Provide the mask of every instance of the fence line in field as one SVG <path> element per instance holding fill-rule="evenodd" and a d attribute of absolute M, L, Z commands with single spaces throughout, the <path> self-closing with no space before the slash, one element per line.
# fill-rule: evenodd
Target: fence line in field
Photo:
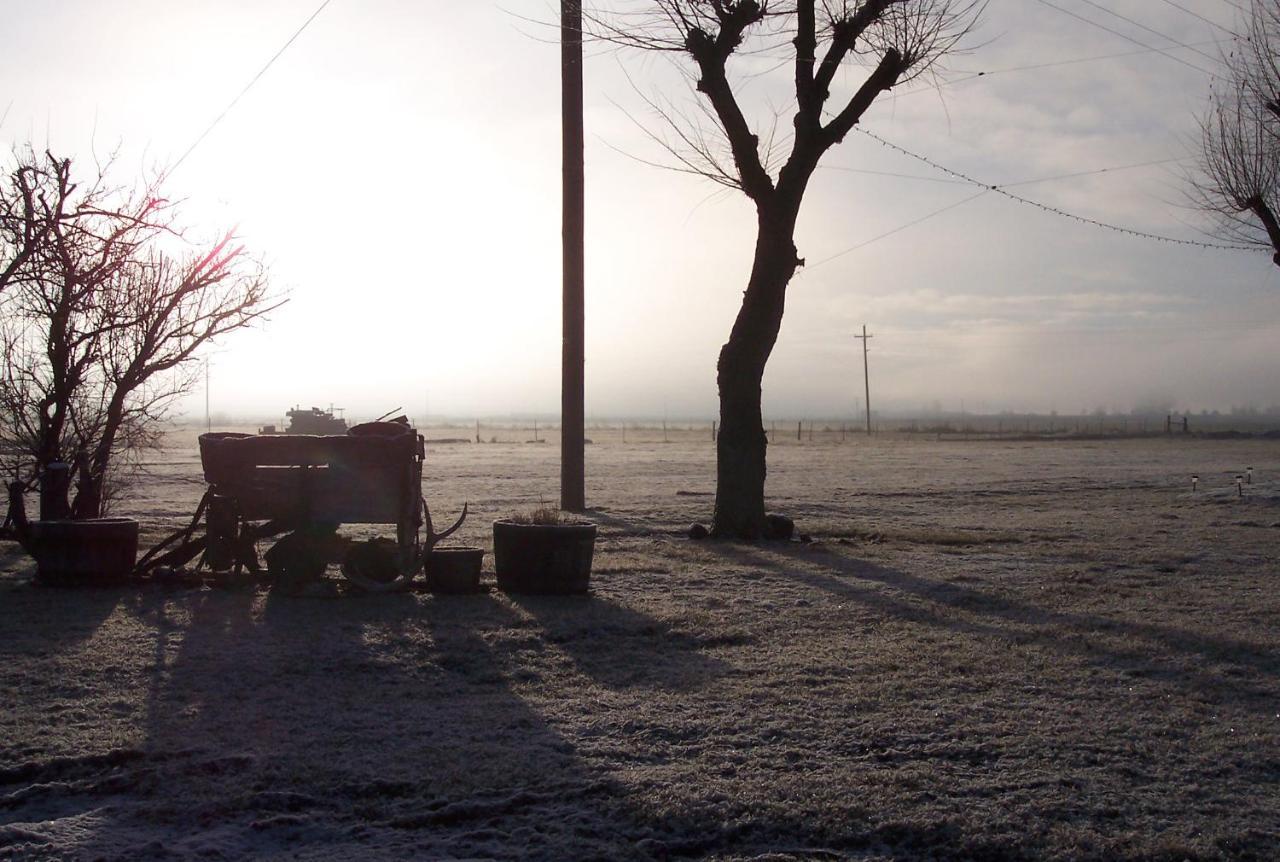
<path fill-rule="evenodd" d="M 964 439 L 1059 439 L 1271 432 L 1280 434 L 1280 417 L 1201 416 L 1043 415 L 1000 414 L 951 416 L 932 418 L 874 418 L 871 437 L 891 435 L 903 439 L 959 440 Z M 517 417 L 463 421 L 443 419 L 415 420 L 415 426 L 431 443 L 469 443 L 538 444 L 559 441 L 559 423 L 551 419 Z M 720 429 L 717 419 L 651 420 L 595 420 L 586 422 L 586 436 L 592 444 L 704 442 L 714 444 Z M 863 422 L 853 418 L 790 418 L 766 419 L 764 429 L 770 445 L 855 444 L 868 438 Z"/>

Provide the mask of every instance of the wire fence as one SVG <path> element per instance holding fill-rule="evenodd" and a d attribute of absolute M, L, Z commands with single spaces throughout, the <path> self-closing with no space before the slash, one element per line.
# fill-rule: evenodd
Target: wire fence
<path fill-rule="evenodd" d="M 869 433 L 865 419 L 782 418 L 765 420 L 764 431 L 771 446 L 859 444 L 875 438 L 894 437 L 905 439 L 1081 439 L 1168 436 L 1280 436 L 1280 415 L 1167 414 L 1133 415 L 1044 415 L 1028 414 L 960 415 L 909 418 L 873 416 Z M 484 419 L 467 422 L 445 419 L 416 419 L 412 423 L 430 445 L 466 444 L 495 445 L 560 445 L 560 426 L 557 421 L 534 419 Z M 720 426 L 715 420 L 640 420 L 588 420 L 584 431 L 589 445 L 694 444 L 715 445 Z"/>

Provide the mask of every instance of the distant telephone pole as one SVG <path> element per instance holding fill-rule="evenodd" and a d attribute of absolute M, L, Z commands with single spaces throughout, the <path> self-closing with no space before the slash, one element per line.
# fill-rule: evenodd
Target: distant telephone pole
<path fill-rule="evenodd" d="M 866 411 L 866 434 L 871 435 L 871 417 L 869 387 L 869 374 L 867 353 L 868 345 L 868 340 L 874 336 L 867 333 L 865 323 L 862 328 L 862 334 L 853 336 L 862 340 L 863 344 L 864 360 L 864 379 Z"/>

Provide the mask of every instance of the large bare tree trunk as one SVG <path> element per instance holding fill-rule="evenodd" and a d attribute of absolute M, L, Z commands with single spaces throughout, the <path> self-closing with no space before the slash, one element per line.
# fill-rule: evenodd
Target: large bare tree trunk
<path fill-rule="evenodd" d="M 592 17 L 612 42 L 653 50 L 686 52 L 697 66 L 696 88 L 714 115 L 729 151 L 707 143 L 700 128 L 675 131 L 693 153 L 672 152 L 687 169 L 739 190 L 756 205 L 758 216 L 757 244 L 749 284 L 731 333 L 719 356 L 720 432 L 717 439 L 717 489 L 712 535 L 752 540 L 768 536 L 764 502 L 767 438 L 763 429 L 761 398 L 762 375 L 779 333 L 787 286 L 799 265 L 794 242 L 796 218 L 807 185 L 824 153 L 844 140 L 879 95 L 893 87 L 914 68 L 923 71 L 957 44 L 985 5 L 983 0 L 861 0 L 832 3 L 804 0 L 783 4 L 754 0 L 653 0 L 653 15 L 599 14 Z M 725 66 L 754 30 L 761 40 L 752 44 L 758 49 L 793 27 L 795 106 L 791 152 L 774 176 L 769 166 L 777 141 L 763 142 L 743 113 Z M 879 54 L 875 67 L 847 99 L 829 105 L 833 85 L 843 88 L 842 66 L 850 59 L 864 60 Z"/>
<path fill-rule="evenodd" d="M 797 206 L 761 207 L 753 267 L 747 291 L 728 340 L 720 352 L 717 377 L 720 401 L 720 429 L 717 441 L 717 489 L 712 534 L 717 537 L 755 540 L 765 535 L 765 490 L 767 437 L 762 424 L 761 388 L 764 369 L 777 339 L 784 310 L 786 288 L 799 263 L 793 239 Z"/>

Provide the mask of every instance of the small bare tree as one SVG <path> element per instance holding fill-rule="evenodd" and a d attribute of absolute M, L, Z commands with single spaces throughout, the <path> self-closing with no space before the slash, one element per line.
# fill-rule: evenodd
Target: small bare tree
<path fill-rule="evenodd" d="M 782 321 L 786 288 L 802 261 L 793 239 L 805 191 L 822 157 L 845 138 L 881 93 L 927 71 L 971 29 L 985 2 L 981 0 L 637 0 L 587 15 L 601 38 L 640 49 L 677 52 L 692 62 L 698 91 L 705 101 L 719 138 L 708 137 L 701 129 L 675 121 L 677 145 L 670 148 L 682 168 L 742 191 L 755 205 L 757 220 L 755 253 L 742 305 L 717 363 L 721 426 L 717 444 L 717 487 L 712 535 L 752 539 L 766 534 L 764 495 L 767 441 L 761 412 L 761 382 Z M 790 42 L 794 100 L 789 152 L 779 153 L 772 132 L 762 137 L 745 115 L 728 66 L 735 54 L 772 53 Z M 863 65 L 869 72 L 851 93 L 833 100 L 832 89 L 841 70 L 851 63 Z"/>
<path fill-rule="evenodd" d="M 0 378 L 0 438 L 8 473 L 33 468 L 39 475 L 52 463 L 69 463 L 75 498 L 55 507 L 83 519 L 101 515 L 114 465 L 155 441 L 170 408 L 194 383 L 191 365 L 201 347 L 220 336 L 247 325 L 272 310 L 264 270 L 226 235 L 205 250 L 192 252 L 175 225 L 173 205 L 161 197 L 155 182 L 131 191 L 110 186 L 103 167 L 82 188 L 73 179 L 71 161 L 28 150 L 17 154 L 0 193 L 0 338 L 7 360 Z"/>
<path fill-rule="evenodd" d="M 1280 0 L 1253 0 L 1243 17 L 1242 39 L 1234 41 L 1231 51 L 1222 59 L 1227 71 L 1211 93 L 1209 108 L 1200 120 L 1201 144 L 1198 172 L 1190 180 L 1194 204 L 1218 218 L 1218 233 L 1229 240 L 1272 250 L 1274 263 L 1280 267 L 1280 52 Z"/>

